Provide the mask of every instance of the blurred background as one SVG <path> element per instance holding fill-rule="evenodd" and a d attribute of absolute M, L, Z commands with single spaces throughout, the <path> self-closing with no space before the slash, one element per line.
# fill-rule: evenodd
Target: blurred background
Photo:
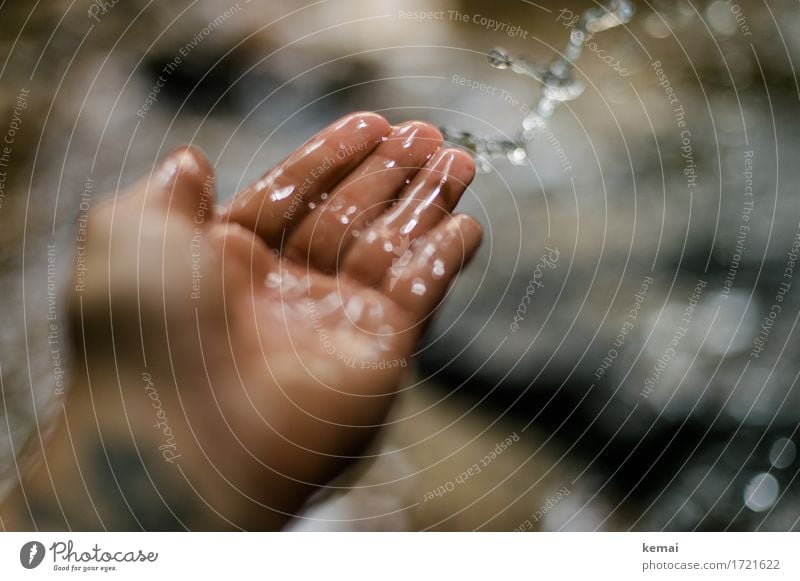
<path fill-rule="evenodd" d="M 481 219 L 487 234 L 480 255 L 456 283 L 427 337 L 370 463 L 359 465 L 342 480 L 342 490 L 316 499 L 290 527 L 299 530 L 787 530 L 800 529 L 798 467 L 800 277 L 796 263 L 800 241 L 800 131 L 796 59 L 800 58 L 800 7 L 795 0 L 656 0 L 636 2 L 632 20 L 587 40 L 573 74 L 585 91 L 557 109 L 529 146 L 526 160 L 490 159 L 458 208 Z M 203 148 L 219 171 L 219 197 L 227 198 L 335 118 L 353 110 L 376 110 L 395 122 L 414 117 L 477 135 L 514 138 L 543 91 L 535 79 L 489 66 L 486 53 L 499 46 L 534 63 L 550 63 L 570 41 L 570 17 L 600 3 L 571 1 L 385 0 L 270 0 L 76 1 L 0 2 L 0 254 L 2 278 L 0 473 L 11 474 L 13 455 L 62 395 L 70 364 L 61 290 L 70 277 L 82 216 L 104 198 L 130 183 L 176 145 L 190 143 Z"/>

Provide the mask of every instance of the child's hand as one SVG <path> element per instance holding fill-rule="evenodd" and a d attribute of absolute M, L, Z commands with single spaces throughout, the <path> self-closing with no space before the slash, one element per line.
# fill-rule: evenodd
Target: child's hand
<path fill-rule="evenodd" d="M 44 494 L 57 521 L 33 523 L 41 527 L 114 528 L 275 528 L 298 509 L 312 491 L 338 473 L 367 443 L 383 419 L 419 335 L 450 282 L 479 244 L 482 229 L 472 217 L 450 214 L 472 178 L 475 166 L 467 153 L 441 148 L 441 136 L 433 126 L 418 122 L 392 127 L 379 115 L 362 113 L 344 118 L 317 135 L 223 209 L 213 206 L 213 171 L 202 154 L 192 149 L 179 149 L 123 197 L 95 212 L 90 220 L 87 247 L 72 306 L 76 340 L 81 351 L 75 365 L 78 375 L 66 411 L 69 434 L 62 425 L 46 455 L 55 477 L 52 488 L 40 476 L 26 483 L 32 493 Z M 84 495 L 65 491 L 77 481 L 75 463 L 88 481 Z M 52 489 L 66 497 L 62 520 L 53 504 Z M 77 518 L 71 504 L 89 513 Z"/>

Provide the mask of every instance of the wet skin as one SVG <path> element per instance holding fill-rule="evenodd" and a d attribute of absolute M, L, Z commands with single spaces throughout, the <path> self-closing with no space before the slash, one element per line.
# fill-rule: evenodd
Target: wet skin
<path fill-rule="evenodd" d="M 474 163 L 465 152 L 444 148 L 436 128 L 416 121 L 393 127 L 378 114 L 360 113 L 345 117 L 320 133 L 223 207 L 213 205 L 213 170 L 199 150 L 180 148 L 122 196 L 94 211 L 89 222 L 85 279 L 70 299 L 76 356 L 70 394 L 56 417 L 28 445 L 20 464 L 21 482 L 0 509 L 5 529 L 279 529 L 318 487 L 324 485 L 361 453 L 383 421 L 418 337 L 456 274 L 480 244 L 481 228 L 473 218 L 451 213 L 474 175 Z"/>

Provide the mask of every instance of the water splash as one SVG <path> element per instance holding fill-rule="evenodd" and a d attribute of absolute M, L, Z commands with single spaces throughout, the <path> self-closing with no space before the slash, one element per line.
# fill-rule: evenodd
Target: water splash
<path fill-rule="evenodd" d="M 521 56 L 515 58 L 501 48 L 492 49 L 487 56 L 489 64 L 495 68 L 531 77 L 542 85 L 542 91 L 535 107 L 523 120 L 521 130 L 515 140 L 478 136 L 469 132 L 445 127 L 441 130 L 446 141 L 470 151 L 475 158 L 478 171 L 486 173 L 492 170 L 492 160 L 505 159 L 515 165 L 523 165 L 528 162 L 527 146 L 545 127 L 562 102 L 574 100 L 584 92 L 584 86 L 575 76 L 575 66 L 582 53 L 587 36 L 610 29 L 630 21 L 636 9 L 631 0 L 608 0 L 604 6 L 596 6 L 586 10 L 570 30 L 569 40 L 562 54 L 556 56 L 549 64 L 543 65 L 532 62 Z"/>

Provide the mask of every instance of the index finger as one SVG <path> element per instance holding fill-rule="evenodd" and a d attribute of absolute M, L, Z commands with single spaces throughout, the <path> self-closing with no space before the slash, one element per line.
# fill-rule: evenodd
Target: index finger
<path fill-rule="evenodd" d="M 237 194 L 226 208 L 227 218 L 250 229 L 259 235 L 270 245 L 277 246 L 285 232 L 293 227 L 347 175 L 364 160 L 391 131 L 390 123 L 378 114 L 361 112 L 345 116 L 313 137 L 263 177 Z"/>

